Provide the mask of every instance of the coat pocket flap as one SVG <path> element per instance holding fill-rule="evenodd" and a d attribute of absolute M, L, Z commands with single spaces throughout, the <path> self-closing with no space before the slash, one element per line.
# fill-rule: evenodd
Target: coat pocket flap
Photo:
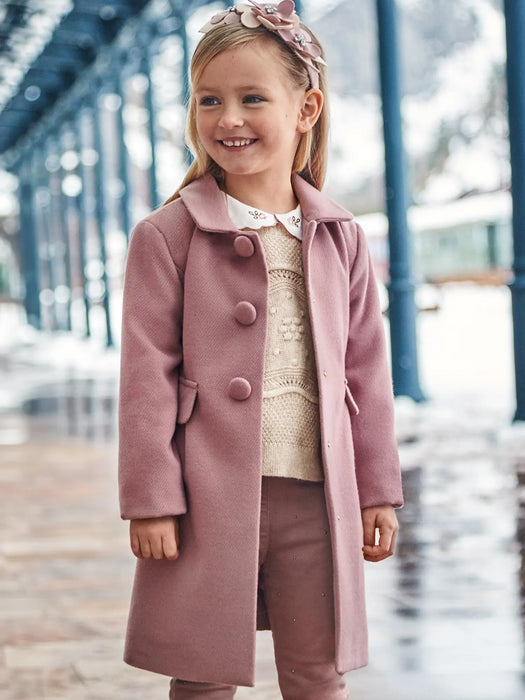
<path fill-rule="evenodd" d="M 182 376 L 179 376 L 178 385 L 178 406 L 176 423 L 183 424 L 187 422 L 191 416 L 194 406 L 198 391 L 198 383 Z"/>
<path fill-rule="evenodd" d="M 349 409 L 351 415 L 359 415 L 359 408 L 351 392 L 346 379 L 345 380 L 345 400 Z"/>

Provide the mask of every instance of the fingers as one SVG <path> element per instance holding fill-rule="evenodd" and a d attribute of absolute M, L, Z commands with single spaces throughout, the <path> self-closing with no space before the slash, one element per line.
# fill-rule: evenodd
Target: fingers
<path fill-rule="evenodd" d="M 393 507 L 389 506 L 382 506 L 375 508 L 370 508 L 364 509 L 362 514 L 363 520 L 364 545 L 362 549 L 365 561 L 376 562 L 386 559 L 394 554 L 398 530 L 399 528 Z M 377 543 L 375 542 L 376 530 L 379 534 L 379 539 Z"/>
<path fill-rule="evenodd" d="M 173 560 L 178 558 L 178 545 L 174 536 L 169 537 L 162 537 L 162 545 L 163 555 L 168 559 Z"/>
<path fill-rule="evenodd" d="M 375 539 L 376 529 L 375 514 L 368 511 L 372 509 L 365 509 L 362 514 L 363 530 L 363 541 L 365 546 L 370 547 L 375 546 Z"/>
<path fill-rule="evenodd" d="M 175 539 L 177 548 L 178 550 L 180 540 L 179 529 L 179 521 L 177 517 L 173 518 L 174 523 Z"/>
<path fill-rule="evenodd" d="M 155 559 L 163 559 L 162 536 L 159 532 L 159 534 L 152 534 L 147 541 L 146 547 L 150 546 L 149 547 L 151 553 L 151 557 Z M 147 558 L 146 553 L 144 558 Z"/>
<path fill-rule="evenodd" d="M 145 559 L 152 558 L 158 560 L 165 558 L 173 560 L 178 558 L 179 541 L 178 524 L 177 518 L 169 516 L 168 517 L 145 519 L 132 520 L 130 523 L 130 543 L 133 554 L 138 558 Z"/>
<path fill-rule="evenodd" d="M 138 558 L 142 558 L 143 557 L 141 549 L 139 537 L 135 534 L 130 534 L 130 543 L 133 554 Z"/>

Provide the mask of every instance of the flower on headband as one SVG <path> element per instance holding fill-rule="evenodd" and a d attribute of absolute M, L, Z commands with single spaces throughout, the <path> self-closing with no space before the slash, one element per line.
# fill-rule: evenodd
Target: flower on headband
<path fill-rule="evenodd" d="M 292 29 L 299 26 L 299 18 L 295 11 L 295 6 L 293 0 L 283 0 L 278 5 L 259 3 L 250 0 L 251 5 L 238 5 L 237 8 L 242 8 L 241 21 L 246 27 L 255 28 L 261 25 L 272 31 L 284 29 Z"/>
<path fill-rule="evenodd" d="M 278 4 L 254 2 L 254 0 L 250 0 L 250 4 L 240 3 L 214 15 L 208 23 L 199 30 L 205 34 L 218 25 L 241 23 L 246 27 L 255 29 L 261 26 L 278 35 L 282 40 L 307 66 L 313 88 L 318 86 L 318 67 L 316 63 L 326 64 L 321 57 L 321 48 L 313 42 L 311 35 L 305 30 L 301 28 L 299 18 L 296 12 L 293 0 L 283 0 Z"/>
<path fill-rule="evenodd" d="M 256 28 L 262 25 L 273 32 L 279 29 L 292 29 L 299 25 L 299 19 L 294 10 L 295 6 L 293 0 L 283 0 L 279 5 L 255 3 L 250 0 L 251 4 L 241 3 L 215 14 L 205 26 L 201 28 L 200 33 L 206 33 L 216 25 L 241 23 L 248 28 Z"/>
<path fill-rule="evenodd" d="M 308 32 L 300 27 L 292 30 L 286 29 L 279 29 L 277 32 L 284 42 L 289 46 L 306 62 L 313 67 L 315 67 L 312 61 L 316 61 L 320 63 L 325 63 L 321 57 L 321 48 L 313 42 L 312 38 Z"/>
<path fill-rule="evenodd" d="M 237 12 L 235 7 L 232 6 L 226 10 L 215 14 L 211 18 L 199 31 L 202 33 L 206 33 L 217 25 L 222 24 L 234 24 L 240 22 L 240 18 Z"/>

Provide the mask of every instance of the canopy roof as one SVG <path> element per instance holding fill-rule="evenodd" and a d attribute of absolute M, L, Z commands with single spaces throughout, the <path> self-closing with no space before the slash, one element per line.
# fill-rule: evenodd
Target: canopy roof
<path fill-rule="evenodd" d="M 0 154 L 10 150 L 53 106 L 73 85 L 79 76 L 93 63 L 100 52 L 115 39 L 127 20 L 137 15 L 149 4 L 151 0 L 4 0 L 0 8 Z M 165 0 L 168 11 L 182 16 L 190 7 L 207 4 L 201 0 Z"/>

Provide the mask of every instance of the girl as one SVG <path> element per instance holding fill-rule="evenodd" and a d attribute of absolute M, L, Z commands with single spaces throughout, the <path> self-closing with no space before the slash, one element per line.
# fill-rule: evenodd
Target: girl
<path fill-rule="evenodd" d="M 326 162 L 327 125 L 325 68 L 319 43 L 297 18 L 292 1 L 240 4 L 212 17 L 192 59 L 188 134 L 196 158 L 181 187 L 169 201 L 134 227 L 125 276 L 119 416 L 120 424 L 119 476 L 122 518 L 130 520 L 130 542 L 137 561 L 124 658 L 131 665 L 171 676 L 170 698 L 233 698 L 236 685 L 254 686 L 255 629 L 272 629 L 280 689 L 285 700 L 334 700 L 347 697 L 343 673 L 368 663 L 362 560 L 378 561 L 393 554 L 398 526 L 394 509 L 402 505 L 399 464 L 393 427 L 393 398 L 376 285 L 364 236 L 351 214 L 321 194 Z"/>

